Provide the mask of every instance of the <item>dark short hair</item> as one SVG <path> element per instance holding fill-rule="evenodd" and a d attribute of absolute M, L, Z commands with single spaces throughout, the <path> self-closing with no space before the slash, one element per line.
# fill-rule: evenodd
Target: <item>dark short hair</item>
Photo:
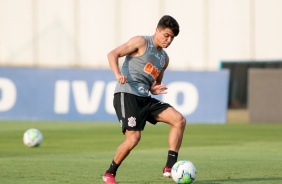
<path fill-rule="evenodd" d="M 157 27 L 158 28 L 164 29 L 166 28 L 170 28 L 173 32 L 175 37 L 176 36 L 179 34 L 179 25 L 177 21 L 172 17 L 168 15 L 164 15 L 159 21 Z"/>

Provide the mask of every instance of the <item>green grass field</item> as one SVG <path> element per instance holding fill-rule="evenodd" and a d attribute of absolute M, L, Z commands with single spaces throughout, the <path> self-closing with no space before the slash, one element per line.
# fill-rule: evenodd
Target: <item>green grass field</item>
<path fill-rule="evenodd" d="M 0 184 L 38 184 L 45 183 L 60 184 L 64 183 L 83 184 L 95 184 L 102 183 L 101 176 L 108 167 L 113 157 L 116 148 L 124 139 L 118 123 L 89 123 L 67 122 L 24 122 L 0 121 Z M 179 160 L 187 159 L 193 162 L 198 170 L 195 184 L 227 184 L 232 183 L 255 184 L 265 183 L 269 184 L 282 183 L 282 124 L 234 124 L 230 123 L 225 125 L 210 125 L 188 124 L 179 156 Z M 118 170 L 117 180 L 119 184 L 174 184 L 173 180 L 163 178 L 161 170 L 165 163 L 167 154 L 167 135 L 169 130 L 168 126 L 161 123 L 155 126 L 148 124 L 142 134 L 142 139 L 138 146 L 134 149 Z M 43 133 L 44 139 L 42 145 L 37 148 L 29 148 L 24 145 L 22 139 L 24 131 L 29 128 L 38 128 Z"/>

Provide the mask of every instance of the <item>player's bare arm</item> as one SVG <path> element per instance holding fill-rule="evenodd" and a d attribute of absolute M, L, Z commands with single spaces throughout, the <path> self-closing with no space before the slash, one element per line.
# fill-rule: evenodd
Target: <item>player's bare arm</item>
<path fill-rule="evenodd" d="M 134 56 L 138 56 L 142 55 L 145 51 L 146 47 L 146 40 L 141 36 L 137 36 L 132 38 L 127 42 L 118 47 L 113 50 L 108 54 L 108 58 L 109 64 L 118 82 L 122 83 L 123 84 L 127 82 L 127 77 L 123 75 L 122 74 L 120 70 L 118 62 L 118 58 L 128 55 L 133 57 Z"/>

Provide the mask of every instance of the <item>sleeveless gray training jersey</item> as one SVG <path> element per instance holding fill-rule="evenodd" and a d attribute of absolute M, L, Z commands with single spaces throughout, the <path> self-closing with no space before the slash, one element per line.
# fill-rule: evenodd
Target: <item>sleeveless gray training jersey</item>
<path fill-rule="evenodd" d="M 149 90 L 152 84 L 156 79 L 161 71 L 162 71 L 168 60 L 168 57 L 166 53 L 163 49 L 160 51 L 156 48 L 153 40 L 153 36 L 144 36 L 147 42 L 146 50 L 144 54 L 138 57 L 134 57 L 126 56 L 124 63 L 123 63 L 121 71 L 124 76 L 127 76 L 128 82 L 124 84 L 118 82 L 115 89 L 115 93 L 121 92 L 133 94 L 139 96 L 149 96 Z"/>

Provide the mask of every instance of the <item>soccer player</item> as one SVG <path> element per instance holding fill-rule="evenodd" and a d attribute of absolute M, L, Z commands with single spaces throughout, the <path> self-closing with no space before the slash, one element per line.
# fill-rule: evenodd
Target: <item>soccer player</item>
<path fill-rule="evenodd" d="M 118 147 L 108 170 L 104 173 L 103 178 L 104 183 L 109 184 L 116 184 L 115 176 L 118 168 L 133 148 L 137 145 L 141 138 L 141 132 L 144 128 L 147 121 L 155 125 L 158 122 L 163 122 L 171 126 L 168 138 L 168 143 L 169 147 L 166 165 L 163 169 L 163 177 L 171 177 L 171 169 L 178 157 L 178 152 L 180 148 L 186 123 L 186 118 L 174 108 L 170 104 L 162 102 L 150 96 L 166 93 L 167 87 L 161 83 L 166 69 L 169 63 L 169 58 L 164 49 L 170 45 L 179 32 L 179 26 L 177 21 L 169 15 L 164 15 L 159 21 L 155 32 L 153 36 L 135 36 L 125 43 L 111 51 L 108 55 L 109 64 L 117 80 L 117 84 L 114 93 L 114 106 L 122 131 L 125 136 L 125 140 Z M 119 67 L 118 58 L 126 56 L 121 71 Z"/>

